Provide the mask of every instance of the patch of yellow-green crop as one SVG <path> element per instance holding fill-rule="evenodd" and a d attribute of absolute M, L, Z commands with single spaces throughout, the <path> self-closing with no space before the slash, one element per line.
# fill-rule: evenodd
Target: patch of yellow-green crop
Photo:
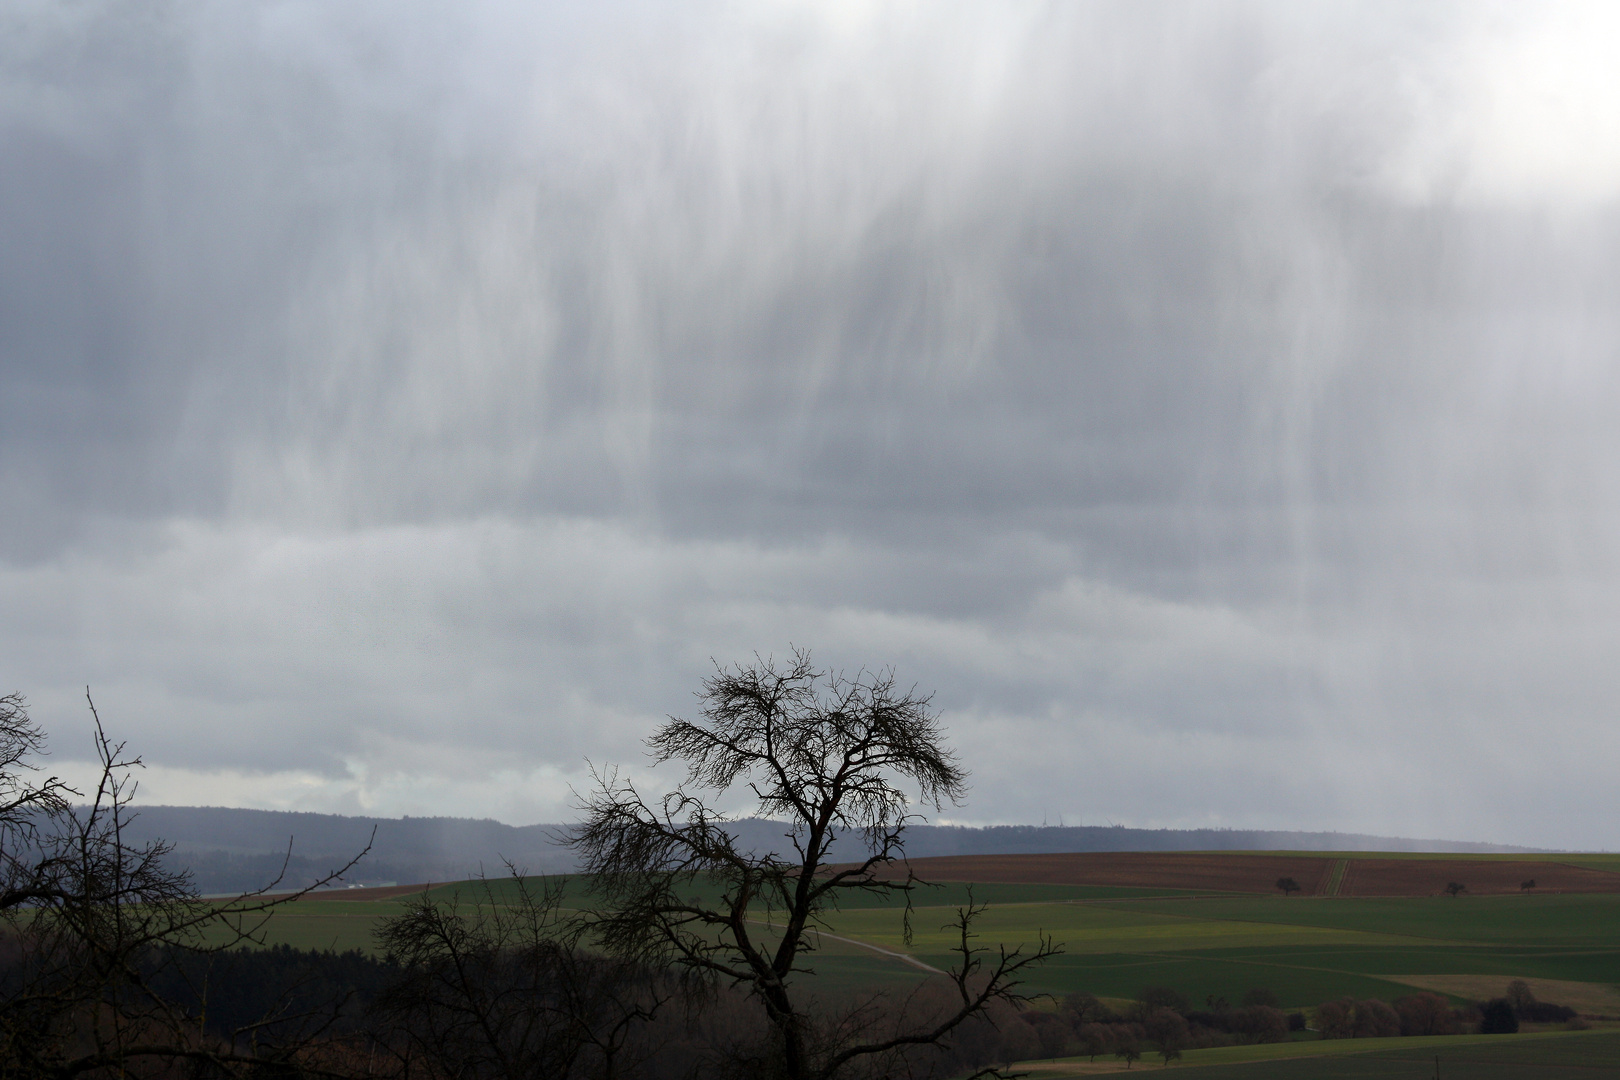
<path fill-rule="evenodd" d="M 375 952 L 374 934 L 383 919 L 400 914 L 403 908 L 398 900 L 370 901 L 325 901 L 305 899 L 283 905 L 275 909 L 259 928 L 257 935 L 265 945 L 287 945 L 302 949 L 344 951 L 355 949 L 370 953 Z M 217 940 L 223 940 L 225 930 L 217 929 L 212 936 Z"/>
<path fill-rule="evenodd" d="M 1175 1068 L 1247 1064 L 1294 1059 L 1328 1058 L 1382 1054 L 1398 1050 L 1405 1056 L 1445 1051 L 1452 1052 L 1473 1048 L 1514 1046 L 1524 1050 L 1547 1040 L 1592 1039 L 1591 1035 L 1572 1032 L 1548 1032 L 1513 1036 L 1491 1035 L 1418 1036 L 1408 1037 L 1295 1041 L 1254 1045 L 1220 1047 L 1185 1051 Z M 1099 1071 L 1087 1058 L 1072 1058 L 1049 1061 L 1021 1062 L 1018 1067 L 1039 1080 L 1053 1080 L 1092 1075 Z M 1144 1064 L 1156 1057 L 1149 1049 L 1144 1052 Z M 1105 1054 L 1096 1064 L 1101 1065 L 1110 1060 Z"/>
<path fill-rule="evenodd" d="M 1186 915 L 1134 910 L 1134 906 L 1083 904 L 1029 904 L 987 909 L 974 924 L 978 945 L 1033 943 L 1042 932 L 1062 942 L 1069 953 L 1155 952 L 1239 948 L 1255 946 L 1380 945 L 1416 944 L 1412 938 L 1363 930 L 1200 918 L 1197 905 L 1188 904 Z M 900 913 L 884 911 L 839 912 L 830 925 L 835 932 L 895 949 L 905 948 Z M 913 914 L 913 941 L 908 950 L 916 954 L 938 955 L 948 952 L 958 940 L 949 922 L 955 911 L 943 908 L 919 908 Z"/>

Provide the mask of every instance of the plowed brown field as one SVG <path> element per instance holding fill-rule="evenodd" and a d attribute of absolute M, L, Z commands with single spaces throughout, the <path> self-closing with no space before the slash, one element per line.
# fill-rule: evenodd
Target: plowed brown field
<path fill-rule="evenodd" d="M 1300 884 L 1304 895 L 1322 894 L 1338 858 L 1300 855 L 1208 852 L 1166 853 L 1130 853 L 1126 852 L 927 857 L 911 860 L 910 867 L 924 880 L 1115 886 L 1262 893 L 1273 893 L 1277 879 L 1290 876 Z M 1519 893 L 1522 881 L 1535 880 L 1535 892 L 1620 892 L 1620 874 L 1547 861 L 1502 861 L 1410 858 L 1388 859 L 1350 856 L 1337 892 L 1341 896 L 1427 896 L 1441 893 L 1450 881 L 1464 883 L 1468 894 Z"/>
<path fill-rule="evenodd" d="M 1204 852 L 1180 853 L 1137 853 L 1105 852 L 1091 853 L 947 856 L 912 859 L 909 866 L 924 880 L 1116 886 L 1242 892 L 1274 892 L 1277 879 L 1292 876 L 1307 895 L 1322 891 L 1335 859 L 1310 856 Z"/>
<path fill-rule="evenodd" d="M 1534 892 L 1620 892 L 1620 874 L 1547 861 L 1487 861 L 1351 858 L 1338 892 L 1339 896 L 1412 896 L 1440 894 L 1450 882 L 1463 883 L 1469 895 L 1519 893 L 1523 882 L 1535 880 Z"/>

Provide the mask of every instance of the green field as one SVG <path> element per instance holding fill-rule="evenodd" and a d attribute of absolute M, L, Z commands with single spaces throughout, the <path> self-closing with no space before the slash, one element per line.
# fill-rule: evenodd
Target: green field
<path fill-rule="evenodd" d="M 1235 1002 L 1253 988 L 1271 989 L 1291 1011 L 1345 996 L 1392 1001 L 1427 985 L 1459 1002 L 1503 994 L 1510 979 L 1553 980 L 1542 999 L 1571 1005 L 1588 1016 L 1620 1016 L 1620 895 L 1590 894 L 1385 898 L 1316 898 L 1182 892 L 1160 889 L 1001 884 L 972 886 L 973 900 L 991 904 L 976 923 L 977 944 L 990 947 L 1029 945 L 1043 932 L 1064 944 L 1065 952 L 1031 974 L 1024 990 L 1055 995 L 1084 990 L 1103 998 L 1131 999 L 1147 986 L 1171 986 L 1196 1004 L 1217 996 Z M 1620 1031 L 1477 1038 L 1336 1041 L 1192 1051 L 1177 1066 L 1209 1080 L 1238 1077 L 1268 1080 L 1433 1076 L 1438 1054 L 1442 1077 L 1498 1078 L 1620 1075 Z M 831 915 L 808 960 L 820 990 L 909 988 L 929 974 L 879 950 L 899 952 L 939 969 L 952 965 L 950 921 L 970 890 L 960 883 L 914 893 L 913 939 L 904 939 L 900 899 L 856 896 Z M 409 899 L 359 901 L 315 898 L 287 906 L 265 926 L 265 941 L 307 948 L 372 950 L 378 922 L 403 910 Z M 433 888 L 434 899 L 468 901 L 484 894 L 482 885 L 461 883 Z M 1098 1066 L 1040 1065 L 1036 1077 L 1074 1075 Z M 512 882 L 492 882 L 488 895 L 503 903 L 515 894 Z M 584 883 L 572 881 L 570 904 Z"/>
<path fill-rule="evenodd" d="M 1599 995 L 1620 992 L 1620 894 L 1374 899 L 1175 894 L 1159 890 L 1066 886 L 976 885 L 973 898 L 991 905 L 978 922 L 979 945 L 1030 944 L 1043 931 L 1064 944 L 1065 952 L 1031 977 L 1032 990 L 1057 994 L 1083 990 L 1107 997 L 1131 997 L 1150 984 L 1172 986 L 1196 1002 L 1214 994 L 1235 1001 L 1251 987 L 1270 987 L 1289 1007 L 1304 1007 L 1344 995 L 1393 999 L 1415 991 L 1404 979 L 1421 976 L 1482 976 L 1558 980 L 1592 985 Z M 898 901 L 858 897 L 830 918 L 814 962 L 819 974 L 836 981 L 911 983 L 923 974 L 916 968 L 840 938 L 904 953 L 941 969 L 951 964 L 949 922 L 969 891 L 960 884 L 917 893 L 911 944 L 904 942 Z M 266 928 L 267 941 L 309 948 L 370 949 L 378 920 L 401 911 L 404 900 L 370 901 L 306 899 L 278 914 Z M 435 898 L 472 897 L 474 888 L 465 883 L 433 889 Z M 510 882 L 492 883 L 497 900 L 510 895 Z"/>
<path fill-rule="evenodd" d="M 1430 975 L 1500 975 L 1502 985 L 1517 977 L 1593 983 L 1612 990 L 1620 981 L 1620 894 L 1397 899 L 1290 899 L 1262 896 L 1006 903 L 993 907 L 980 919 L 981 944 L 1027 943 L 1043 930 L 1065 944 L 1066 952 L 1031 978 L 1033 988 L 1057 994 L 1084 989 L 1100 996 L 1131 997 L 1147 985 L 1171 985 L 1196 1002 L 1212 994 L 1235 1000 L 1253 986 L 1274 989 L 1289 1006 L 1306 1006 L 1344 995 L 1393 999 L 1415 991 L 1399 977 Z M 910 953 L 937 967 L 949 964 L 950 934 L 940 929 L 954 912 L 944 906 L 917 909 L 913 919 L 916 935 L 907 949 L 896 912 L 849 909 L 830 920 L 837 934 Z"/>
<path fill-rule="evenodd" d="M 1502 1036 L 1466 1036 L 1322 1041 L 1188 1051 L 1173 1068 L 1200 1080 L 1429 1080 L 1438 1073 L 1447 1080 L 1570 1080 L 1620 1075 L 1620 1031 Z M 1083 1060 L 1027 1063 L 1019 1067 L 1036 1080 L 1068 1080 L 1122 1068 L 1117 1064 L 1100 1057 L 1095 1065 Z M 1158 1069 L 1160 1065 L 1145 1058 L 1135 1069 Z"/>

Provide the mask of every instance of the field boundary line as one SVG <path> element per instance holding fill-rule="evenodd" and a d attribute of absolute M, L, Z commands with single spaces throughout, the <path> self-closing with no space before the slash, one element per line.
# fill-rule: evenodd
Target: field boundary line
<path fill-rule="evenodd" d="M 1435 947 L 1462 947 L 1489 946 L 1490 942 L 1393 933 L 1304 922 L 1294 922 L 1209 914 L 1186 914 L 1155 911 L 1144 913 L 1187 922 L 1229 923 L 1263 927 L 1284 927 L 1360 936 L 1374 936 L 1400 940 L 1368 943 L 1367 947 L 1393 947 L 1406 944 L 1417 944 Z M 1599 953 L 1612 951 L 1601 947 L 1573 946 L 1570 948 Z M 1345 942 L 1346 945 L 1361 945 L 1361 942 Z"/>
<path fill-rule="evenodd" d="M 817 928 L 812 931 L 818 936 L 823 936 L 830 939 L 870 950 L 891 958 L 896 959 L 933 974 L 948 975 L 949 973 L 932 966 L 917 958 L 903 952 L 887 949 L 871 943 L 835 934 Z M 750 919 L 746 921 L 774 929 L 779 927 L 767 920 Z"/>
<path fill-rule="evenodd" d="M 1223 962 L 1248 966 L 1296 971 L 1307 971 L 1333 975 L 1346 975 L 1378 982 L 1385 982 L 1397 987 L 1414 986 L 1390 977 L 1347 969 L 1323 967 L 1318 965 L 1293 964 L 1269 960 L 1234 957 L 1221 957 Z M 1177 953 L 1126 953 L 1121 955 L 1134 955 L 1192 962 L 1208 958 Z"/>

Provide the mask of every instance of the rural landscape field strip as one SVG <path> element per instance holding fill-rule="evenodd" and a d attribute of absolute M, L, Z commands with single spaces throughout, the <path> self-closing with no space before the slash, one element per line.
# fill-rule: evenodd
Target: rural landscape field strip
<path fill-rule="evenodd" d="M 1331 897 L 1338 896 L 1343 885 L 1349 863 L 1348 859 L 1339 859 L 1334 862 L 1323 890 L 1322 895 Z"/>
<path fill-rule="evenodd" d="M 1620 987 L 1599 982 L 1550 979 L 1531 976 L 1522 979 L 1538 1000 L 1558 1003 L 1575 1009 L 1582 1014 L 1620 1016 Z M 1502 978 L 1500 974 L 1420 974 L 1390 977 L 1404 984 L 1466 1000 L 1483 1000 L 1501 994 Z M 1612 967 L 1606 974 L 1612 977 L 1615 973 Z"/>
<path fill-rule="evenodd" d="M 1452 882 L 1462 883 L 1472 895 L 1563 892 L 1620 893 L 1620 858 L 1605 855 L 1477 856 L 1336 852 L 1101 852 L 1043 855 L 990 855 L 930 857 L 911 860 L 908 867 L 926 880 L 1087 885 L 1160 886 L 1171 888 L 1263 894 L 1273 893 L 1280 878 L 1292 878 L 1305 896 L 1430 896 L 1442 894 Z"/>
<path fill-rule="evenodd" d="M 1064 942 L 1069 952 L 1156 952 L 1285 944 L 1297 946 L 1337 944 L 1398 945 L 1425 943 L 1420 939 L 1365 930 L 1203 917 L 1200 904 L 1175 903 L 1178 910 L 1140 910 L 1136 904 L 1027 904 L 992 907 L 982 914 L 975 928 L 983 940 L 994 942 L 1033 942 L 1042 931 Z M 840 934 L 897 948 L 905 946 L 899 912 L 866 910 L 840 912 L 831 921 L 832 928 Z M 913 915 L 913 940 L 909 950 L 919 954 L 944 953 L 955 945 L 954 932 L 949 928 L 954 908 L 918 908 Z"/>
<path fill-rule="evenodd" d="M 1225 957 L 1207 954 L 1149 954 L 1099 954 L 1059 956 L 1028 980 L 1029 990 L 1057 996 L 1082 991 L 1105 997 L 1133 1000 L 1146 986 L 1171 987 L 1198 1004 L 1211 997 L 1239 1000 L 1250 990 L 1264 988 L 1276 993 L 1285 1008 L 1292 1010 L 1347 996 L 1388 1000 L 1413 992 L 1411 988 L 1387 979 L 1338 968 L 1306 966 L 1288 962 L 1285 953 L 1275 961 Z"/>
<path fill-rule="evenodd" d="M 1208 995 L 1234 998 L 1255 985 L 1274 989 L 1290 1005 L 1305 1006 L 1347 994 L 1389 1000 L 1417 989 L 1427 976 L 1475 976 L 1499 995 L 1510 978 L 1535 978 L 1591 987 L 1576 994 L 1583 1000 L 1602 1000 L 1620 978 L 1620 895 L 1360 900 L 1313 900 L 1255 896 L 1018 904 L 989 909 L 978 927 L 984 943 L 1029 943 L 1042 931 L 1065 943 L 1066 952 L 1032 977 L 1031 985 L 1052 993 L 1085 990 L 1102 995 L 1132 996 L 1146 985 L 1173 985 L 1196 1000 Z M 897 913 L 874 911 L 839 912 L 834 927 L 840 934 L 905 950 Z M 950 962 L 948 935 L 934 928 L 946 922 L 947 909 L 917 909 L 910 952 L 939 967 Z M 1438 985 L 1430 987 L 1460 1000 L 1465 996 Z"/>
<path fill-rule="evenodd" d="M 1066 952 L 1031 975 L 1027 990 L 1057 994 L 1082 991 L 1128 999 L 1150 985 L 1172 986 L 1195 1001 L 1218 997 L 1236 1000 L 1253 987 L 1271 988 L 1290 1009 L 1346 996 L 1391 1000 L 1421 988 L 1444 993 L 1459 1002 L 1502 993 L 1510 978 L 1542 980 L 1545 1000 L 1576 1004 L 1585 1011 L 1606 1016 L 1620 978 L 1620 894 L 1375 898 L 1332 898 L 1168 890 L 1160 887 L 957 882 L 918 891 L 912 918 L 914 937 L 904 940 L 902 900 L 861 906 L 862 897 L 829 916 L 813 957 L 816 977 L 830 986 L 907 986 L 953 963 L 954 933 L 945 927 L 967 899 L 991 902 L 975 926 L 980 946 L 1030 945 L 1042 931 L 1065 944 Z M 313 948 L 374 950 L 373 932 L 382 918 L 400 913 L 424 887 L 379 891 L 359 890 L 307 898 L 278 915 L 266 929 L 266 942 Z M 467 903 L 476 895 L 504 903 L 516 897 L 514 882 L 435 885 L 427 895 Z M 581 882 L 552 880 L 579 889 Z"/>
<path fill-rule="evenodd" d="M 1119 852 L 1092 852 L 1042 855 L 990 855 L 929 857 L 910 860 L 907 866 L 924 880 L 1147 887 L 1203 891 L 1264 893 L 1272 891 L 1279 877 L 1293 877 L 1307 894 L 1321 893 L 1336 858 L 1323 855 L 1215 852 L 1141 853 Z"/>
<path fill-rule="evenodd" d="M 1511 979 L 1527 979 L 1540 1000 L 1569 1005 L 1589 1016 L 1620 1016 L 1620 892 L 1358 898 L 1142 886 L 1047 882 L 948 883 L 914 892 L 911 941 L 904 936 L 904 898 L 853 898 L 843 910 L 830 912 L 806 959 L 817 994 L 866 993 L 883 988 L 902 995 L 956 963 L 953 919 L 960 905 L 990 901 L 975 925 L 975 944 L 991 949 L 1033 945 L 1041 932 L 1064 943 L 1066 951 L 1032 972 L 1021 989 L 1030 994 L 1089 992 L 1124 1010 L 1147 987 L 1170 987 L 1197 1006 L 1266 989 L 1289 1012 L 1344 998 L 1394 1000 L 1422 990 L 1445 994 L 1456 1006 L 1503 995 Z M 1558 1080 L 1620 1074 L 1620 1032 L 1322 1040 L 1190 1050 L 1174 1067 L 1206 1080 L 1374 1080 L 1433 1077 L 1436 1056 L 1446 1080 Z M 265 928 L 265 943 L 322 949 L 376 951 L 374 932 L 383 919 L 404 912 L 425 886 L 354 891 L 308 897 L 278 913 Z M 518 883 L 501 880 L 439 884 L 425 892 L 433 900 L 506 904 L 518 898 Z M 1040 1080 L 1122 1072 L 1122 1060 L 1020 1063 Z M 1358 863 L 1381 867 L 1381 861 L 1348 857 L 1323 859 L 1322 887 L 1352 882 Z M 579 896 L 584 881 L 535 878 L 520 888 L 566 887 Z M 771 914 L 763 909 L 753 921 L 768 935 Z M 1158 1064 L 1149 1046 L 1138 1069 Z"/>
<path fill-rule="evenodd" d="M 1333 954 L 1331 946 L 1347 947 L 1349 951 L 1380 949 L 1396 957 L 1435 943 L 1419 938 L 1357 930 L 1328 929 L 1244 920 L 1207 919 L 1197 911 L 1205 905 L 1179 901 L 1143 912 L 1136 903 L 1014 905 L 985 911 L 978 928 L 983 943 L 1028 944 L 1042 931 L 1063 942 L 1067 951 L 1030 976 L 1030 987 L 1055 994 L 1084 990 L 1106 996 L 1132 997 L 1146 985 L 1174 985 L 1197 1000 L 1209 994 L 1235 999 L 1256 985 L 1274 988 L 1290 1004 L 1306 1005 L 1352 992 L 1364 997 L 1391 998 L 1411 990 L 1392 980 L 1356 971 Z M 951 935 L 940 928 L 950 913 L 945 909 L 918 909 L 913 918 L 915 933 L 910 951 L 938 967 L 950 964 Z M 897 912 L 842 912 L 834 925 L 841 934 L 905 949 Z"/>
<path fill-rule="evenodd" d="M 1620 912 L 1620 894 L 1577 894 L 1533 897 L 1409 898 L 1343 898 L 1336 900 L 1265 898 L 1211 899 L 1197 903 L 1202 918 L 1388 933 L 1443 942 L 1613 946 Z M 1143 901 L 1129 906 L 1137 910 L 1173 915 L 1185 908 L 1156 901 Z"/>
<path fill-rule="evenodd" d="M 1615 1075 L 1620 1057 L 1620 1032 L 1555 1032 L 1513 1036 L 1479 1035 L 1312 1041 L 1226 1047 L 1187 1051 L 1174 1067 L 1177 1072 L 1188 1069 L 1197 1080 L 1365 1080 L 1388 1077 L 1427 1080 L 1433 1077 L 1437 1057 L 1445 1080 L 1539 1080 L 1543 1077 L 1561 1080 Z M 1019 1068 L 1037 1080 L 1055 1080 L 1126 1071 L 1125 1063 L 1101 1057 L 1094 1063 L 1083 1058 L 1021 1063 Z"/>

